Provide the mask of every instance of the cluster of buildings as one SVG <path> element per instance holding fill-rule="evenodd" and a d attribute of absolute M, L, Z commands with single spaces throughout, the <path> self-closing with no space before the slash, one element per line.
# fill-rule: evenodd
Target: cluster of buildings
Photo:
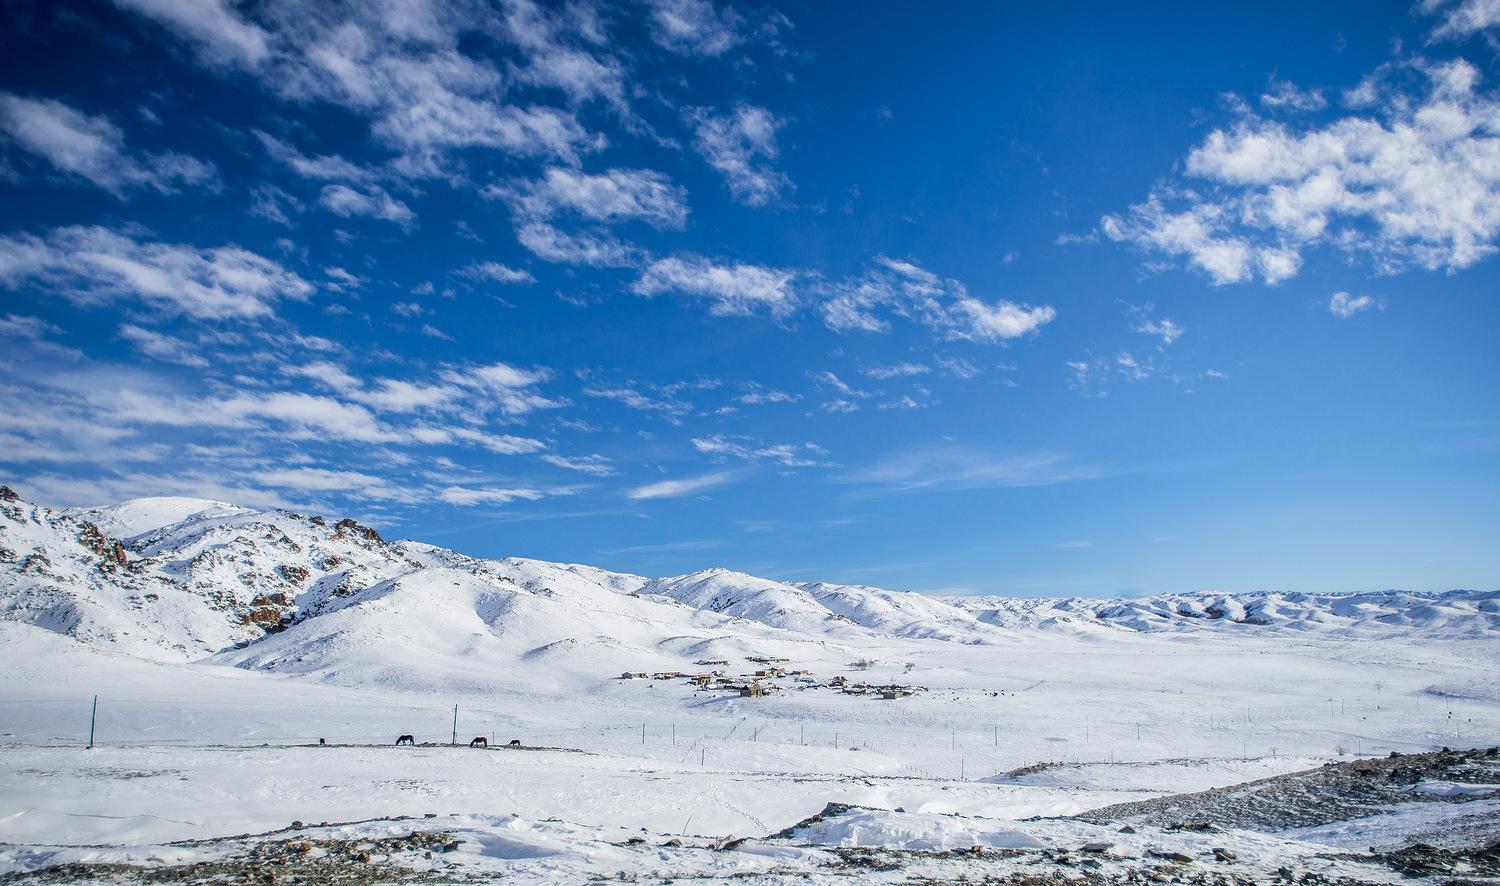
<path fill-rule="evenodd" d="M 745 660 L 763 666 L 747 674 L 730 675 L 724 670 L 710 670 L 690 674 L 682 671 L 646 672 L 626 672 L 621 675 L 621 680 L 648 679 L 661 681 L 683 679 L 697 690 L 734 692 L 743 697 L 764 697 L 784 690 L 789 686 L 779 681 L 790 680 L 793 688 L 800 690 L 822 688 L 850 695 L 875 696 L 885 699 L 898 699 L 916 694 L 921 687 L 894 683 L 876 684 L 862 681 L 855 683 L 840 674 L 822 682 L 810 670 L 784 667 L 789 659 L 765 656 L 749 656 Z M 728 660 L 701 660 L 695 663 L 701 667 L 728 667 Z"/>

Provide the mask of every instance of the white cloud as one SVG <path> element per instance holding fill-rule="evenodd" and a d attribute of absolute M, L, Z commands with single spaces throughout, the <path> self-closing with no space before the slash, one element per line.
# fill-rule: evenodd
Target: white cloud
<path fill-rule="evenodd" d="M 503 264 L 495 262 L 483 262 L 470 265 L 454 273 L 473 279 L 487 280 L 504 284 L 518 285 L 533 283 L 535 279 L 532 274 L 523 269 L 515 269 Z"/>
<path fill-rule="evenodd" d="M 789 314 L 796 306 L 796 297 L 791 286 L 795 276 L 793 272 L 744 263 L 718 264 L 698 256 L 685 256 L 657 260 L 649 264 L 631 287 L 636 294 L 651 297 L 668 291 L 706 298 L 710 303 L 710 312 L 716 315 L 748 315 L 763 310 L 779 317 Z"/>
<path fill-rule="evenodd" d="M 1015 338 L 1031 333 L 1055 319 L 1055 309 L 1048 305 L 1032 306 L 1002 300 L 991 304 L 971 296 L 960 281 L 939 277 L 912 262 L 878 256 L 875 265 L 858 278 L 826 287 L 821 308 L 825 324 L 836 331 L 885 332 L 891 327 L 886 314 L 912 319 L 943 333 L 947 338 L 986 342 Z"/>
<path fill-rule="evenodd" d="M 403 227 L 410 227 L 415 217 L 411 209 L 378 186 L 369 186 L 365 191 L 359 191 L 342 184 L 332 184 L 323 186 L 318 203 L 335 214 L 345 218 L 366 217 L 393 222 Z"/>
<path fill-rule="evenodd" d="M 641 220 L 657 228 L 679 229 L 684 226 L 688 213 L 685 189 L 672 183 L 666 175 L 652 170 L 615 168 L 600 174 L 589 174 L 568 168 L 551 167 L 539 179 L 515 183 L 507 188 L 491 189 L 489 193 L 507 201 L 518 218 L 524 222 L 550 219 L 560 214 L 574 214 L 594 221 L 610 223 L 634 219 Z"/>
<path fill-rule="evenodd" d="M 548 454 L 539 457 L 541 461 L 569 470 L 601 477 L 613 475 L 617 473 L 610 463 L 609 459 L 601 455 L 596 454 L 584 456 L 570 457 L 552 454 Z"/>
<path fill-rule="evenodd" d="M 1340 291 L 1333 294 L 1328 305 L 1330 313 L 1341 319 L 1346 319 L 1361 311 L 1368 309 L 1376 304 L 1374 298 L 1368 295 L 1352 296 L 1347 292 Z"/>
<path fill-rule="evenodd" d="M 19 338 L 36 340 L 50 334 L 56 334 L 62 331 L 59 327 L 37 317 L 14 314 L 8 314 L 0 317 L 0 336 L 11 338 Z"/>
<path fill-rule="evenodd" d="M 741 476 L 739 471 L 722 471 L 697 476 L 660 481 L 635 487 L 626 491 L 627 497 L 637 500 L 682 497 L 727 484 Z"/>
<path fill-rule="evenodd" d="M 1019 337 L 1035 331 L 1056 318 L 1055 309 L 1047 305 L 1035 306 L 1019 305 L 1005 300 L 992 304 L 966 297 L 958 299 L 953 312 L 952 337 L 989 342 Z"/>
<path fill-rule="evenodd" d="M 1155 309 L 1153 304 L 1147 303 L 1140 306 L 1131 308 L 1128 313 L 1133 319 L 1132 330 L 1141 334 L 1156 336 L 1161 339 L 1163 344 L 1170 345 L 1183 335 L 1185 328 L 1168 318 L 1157 318 L 1152 314 Z"/>
<path fill-rule="evenodd" d="M 1299 88 L 1292 82 L 1273 78 L 1270 83 L 1267 92 L 1261 95 L 1260 102 L 1265 108 L 1307 112 L 1322 110 L 1327 107 L 1328 103 L 1321 90 L 1314 89 L 1306 90 Z"/>
<path fill-rule="evenodd" d="M 360 472 L 312 467 L 283 467 L 252 472 L 248 477 L 258 483 L 277 488 L 292 489 L 302 492 L 323 492 L 334 491 L 355 493 L 362 498 L 386 501 L 401 501 L 405 503 L 418 503 L 424 499 L 417 491 L 393 486 L 387 479 Z"/>
<path fill-rule="evenodd" d="M 789 467 L 800 467 L 819 466 L 825 464 L 816 457 L 825 454 L 825 450 L 813 444 L 760 444 L 747 437 L 739 436 L 731 437 L 720 434 L 691 439 L 692 446 L 701 453 L 717 456 L 730 456 L 749 461 L 767 460 Z"/>
<path fill-rule="evenodd" d="M 633 248 L 610 237 L 564 232 L 549 224 L 541 222 L 532 222 L 521 226 L 517 231 L 518 242 L 532 253 L 545 260 L 558 263 L 596 267 L 630 267 L 636 263 L 636 253 Z"/>
<path fill-rule="evenodd" d="M 789 403 L 801 400 L 801 395 L 793 394 L 784 391 L 773 389 L 765 389 L 754 385 L 750 390 L 735 399 L 741 403 L 747 405 L 759 405 L 775 403 Z"/>
<path fill-rule="evenodd" d="M 652 36 L 663 47 L 686 54 L 709 56 L 719 56 L 742 41 L 739 31 L 743 21 L 732 8 L 716 6 L 711 0 L 650 0 Z"/>
<path fill-rule="evenodd" d="M 122 324 L 117 331 L 119 337 L 131 343 L 139 352 L 156 359 L 192 367 L 202 368 L 210 365 L 209 361 L 192 346 L 181 340 L 162 333 L 131 324 Z"/>
<path fill-rule="evenodd" d="M 300 176 L 312 180 L 366 184 L 372 183 L 376 176 L 375 171 L 351 162 L 336 154 L 310 157 L 303 154 L 291 144 L 257 129 L 254 133 L 266 151 L 272 158 L 285 165 Z"/>
<path fill-rule="evenodd" d="M 162 312 L 184 314 L 199 319 L 250 319 L 269 316 L 279 299 L 306 300 L 314 289 L 307 281 L 273 261 L 233 245 L 204 249 L 190 246 L 147 241 L 100 227 L 71 227 L 52 230 L 45 239 L 26 234 L 0 237 L 0 285 L 13 289 L 32 282 L 81 303 L 97 303 L 130 296 Z"/>
<path fill-rule="evenodd" d="M 564 405 L 564 401 L 547 398 L 535 392 L 532 388 L 552 378 L 550 370 L 542 369 L 527 370 L 504 363 L 496 363 L 462 370 L 449 370 L 442 375 L 445 381 L 484 393 L 487 400 L 507 415 L 521 415 L 540 409 L 553 409 Z"/>
<path fill-rule="evenodd" d="M 153 19 L 193 42 L 208 62 L 253 67 L 266 60 L 269 54 L 269 35 L 259 27 L 241 18 L 226 0 L 114 0 L 117 5 Z"/>
<path fill-rule="evenodd" d="M 881 487 L 890 491 L 947 490 L 1039 486 L 1084 479 L 1093 475 L 1089 472 L 1069 465 L 1066 459 L 1055 453 L 1039 453 L 1016 456 L 990 454 L 955 444 L 914 448 L 895 453 L 843 478 L 847 482 Z"/>
<path fill-rule="evenodd" d="M 1500 27 L 1500 0 L 1422 0 L 1417 5 L 1419 10 L 1427 14 L 1437 14 L 1441 19 L 1431 33 L 1431 40 L 1462 39 L 1483 31 Z"/>
<path fill-rule="evenodd" d="M 1250 115 L 1226 129 L 1217 129 L 1189 153 L 1184 165 L 1188 175 L 1209 185 L 1206 194 L 1178 185 L 1160 189 L 1125 213 L 1104 216 L 1100 228 L 1109 238 L 1184 259 L 1217 284 L 1244 282 L 1258 277 L 1270 285 L 1297 275 L 1307 249 L 1325 244 L 1369 258 L 1378 272 L 1393 273 L 1411 266 L 1453 272 L 1470 266 L 1494 252 L 1500 231 L 1500 135 L 1493 123 L 1500 111 L 1494 94 L 1478 90 L 1479 71 L 1463 60 L 1431 65 L 1414 63 L 1426 84 L 1418 90 L 1365 86 L 1369 100 L 1377 102 L 1368 115 L 1345 116 L 1325 125 L 1295 126 Z M 1409 68 L 1390 66 L 1381 76 L 1407 72 Z"/>
<path fill-rule="evenodd" d="M 80 177 L 120 198 L 133 188 L 150 187 L 164 193 L 171 193 L 180 185 L 200 185 L 212 182 L 216 176 L 215 168 L 210 164 L 182 154 L 166 153 L 135 155 L 126 149 L 124 133 L 105 117 L 87 115 L 58 101 L 33 99 L 0 91 L 0 132 L 25 150 L 44 159 L 59 171 Z"/>
<path fill-rule="evenodd" d="M 586 396 L 618 402 L 629 408 L 644 411 L 654 411 L 672 414 L 677 414 L 687 411 L 690 407 L 685 403 L 672 397 L 655 398 L 647 395 L 632 387 L 587 386 L 581 392 Z"/>
<path fill-rule="evenodd" d="M 706 109 L 696 109 L 689 113 L 689 121 L 695 129 L 695 147 L 708 163 L 724 177 L 735 200 L 750 206 L 766 205 L 792 186 L 790 178 L 770 165 L 779 155 L 775 132 L 785 123 L 764 108 L 741 103 L 726 115 L 717 115 Z"/>
<path fill-rule="evenodd" d="M 327 102 L 368 119 L 372 137 L 398 152 L 392 168 L 405 176 L 452 177 L 460 166 L 452 154 L 467 148 L 489 148 L 514 155 L 554 157 L 574 161 L 580 153 L 602 147 L 605 139 L 586 130 L 572 110 L 507 101 L 507 81 L 556 86 L 582 98 L 585 92 L 610 92 L 606 79 L 620 81 L 621 73 L 612 61 L 594 59 L 582 50 L 563 47 L 554 28 L 567 26 L 567 18 L 544 16 L 554 35 L 539 42 L 537 27 L 505 29 L 487 4 L 354 4 L 336 7 L 295 1 L 254 6 L 256 21 L 251 21 L 222 0 L 116 0 L 122 6 L 151 19 L 193 45 L 204 62 L 214 68 L 234 67 L 258 77 L 263 85 L 286 100 L 306 104 Z M 503 36 L 529 63 L 506 78 L 488 44 Z M 472 49 L 465 39 L 480 35 L 484 50 Z M 530 3 L 514 0 L 510 10 L 535 9 Z"/>
<path fill-rule="evenodd" d="M 469 488 L 457 486 L 449 486 L 439 491 L 439 497 L 447 503 L 465 507 L 488 504 L 505 504 L 518 499 L 532 501 L 542 499 L 546 493 L 530 488 Z"/>
<path fill-rule="evenodd" d="M 862 371 L 866 376 L 879 380 L 884 380 L 893 378 L 917 376 L 931 372 L 931 367 L 921 364 L 904 362 L 892 365 L 868 367 Z"/>

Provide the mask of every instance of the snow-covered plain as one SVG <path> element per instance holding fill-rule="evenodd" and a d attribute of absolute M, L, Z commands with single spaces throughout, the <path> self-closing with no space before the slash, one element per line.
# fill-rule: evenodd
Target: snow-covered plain
<path fill-rule="evenodd" d="M 389 542 L 357 523 L 177 498 L 58 513 L 0 491 L 0 495 L 0 871 L 30 871 L 59 861 L 176 858 L 162 844 L 276 830 L 295 820 L 333 823 L 434 813 L 421 826 L 474 835 L 450 861 L 480 870 L 567 881 L 592 873 L 690 869 L 711 877 L 821 871 L 838 860 L 817 847 L 884 847 L 901 850 L 1054 847 L 1097 839 L 1101 827 L 1070 820 L 1022 821 L 1252 780 L 1341 760 L 1500 742 L 1500 593 L 1317 595 L 1184 595 L 1124 601 L 939 598 L 855 586 L 778 582 L 721 570 L 657 579 L 520 559 L 482 560 L 415 542 Z M 769 666 L 750 657 L 773 657 L 808 675 L 765 678 L 780 690 L 762 698 L 697 688 L 682 678 L 621 679 L 622 672 L 749 673 Z M 1247 858 L 1314 857 L 1362 827 L 1348 824 L 1288 836 L 1236 835 Z M 740 845 L 730 859 L 705 847 L 732 837 L 764 838 L 817 814 L 830 802 L 858 808 L 778 840 Z M 644 829 L 649 849 L 673 835 L 685 843 L 650 861 L 617 844 Z M 910 697 L 843 693 L 830 682 L 909 685 Z M 466 747 L 479 734 L 499 747 L 516 738 L 523 749 Z M 94 749 L 86 750 L 93 696 L 99 696 Z M 424 746 L 393 748 L 402 733 Z"/>

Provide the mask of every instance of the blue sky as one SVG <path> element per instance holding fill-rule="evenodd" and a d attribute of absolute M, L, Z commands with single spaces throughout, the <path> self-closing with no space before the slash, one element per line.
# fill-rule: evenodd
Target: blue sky
<path fill-rule="evenodd" d="M 5 6 L 0 122 L 0 474 L 26 496 L 59 506 L 173 493 L 363 518 L 387 531 L 486 556 L 524 555 L 661 575 L 720 565 L 774 577 L 867 583 L 902 589 L 1040 595 L 1124 595 L 1176 591 L 1495 587 L 1500 570 L 1500 299 L 1499 7 L 1491 0 L 1244 5 L 1147 13 L 1095 3 L 1020 10 L 1005 4 L 734 5 L 716 0 L 646 0 L 633 4 L 118 0 Z"/>

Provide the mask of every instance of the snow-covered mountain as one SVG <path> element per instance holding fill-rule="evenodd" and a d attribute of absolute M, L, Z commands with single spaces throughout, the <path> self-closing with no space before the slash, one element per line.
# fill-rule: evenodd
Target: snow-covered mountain
<path fill-rule="evenodd" d="M 242 508 L 228 503 L 186 498 L 137 499 L 106 507 L 57 511 L 30 503 L 0 486 L 0 616 L 128 655 L 163 661 L 213 660 L 246 668 L 331 677 L 353 670 L 365 678 L 429 685 L 439 681 L 485 685 L 485 668 L 524 671 L 540 685 L 565 675 L 687 669 L 695 662 L 818 647 L 852 651 L 870 639 L 975 645 L 999 643 L 1019 631 L 1103 632 L 1220 631 L 1355 635 L 1397 631 L 1447 637 L 1500 636 L 1500 592 L 1309 594 L 1172 595 L 1121 601 L 934 596 L 820 582 L 789 583 L 717 568 L 658 580 L 585 566 L 514 558 L 482 559 L 414 541 L 386 541 L 378 531 L 351 520 Z"/>

